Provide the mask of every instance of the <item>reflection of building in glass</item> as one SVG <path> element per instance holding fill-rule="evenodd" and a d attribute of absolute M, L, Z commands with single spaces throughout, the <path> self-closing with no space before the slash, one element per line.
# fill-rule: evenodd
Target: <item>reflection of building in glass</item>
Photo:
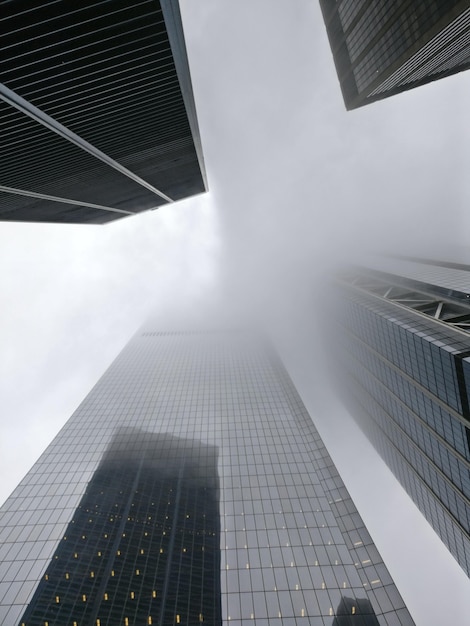
<path fill-rule="evenodd" d="M 338 327 L 333 332 L 339 339 L 336 363 L 346 376 L 339 377 L 348 404 L 359 423 L 419 508 L 465 571 L 470 575 L 470 412 L 469 408 L 470 370 L 470 266 L 404 259 L 377 258 L 363 266 L 346 271 L 337 283 L 339 299 L 336 306 Z"/>
<path fill-rule="evenodd" d="M 82 0 L 78 3 L 56 0 L 52 2 L 27 3 L 16 1 L 2 3 L 2 44 L 0 96 L 0 220 L 83 223 L 104 223 L 203 192 L 206 188 L 204 164 L 178 1 L 169 0 Z"/>
<path fill-rule="evenodd" d="M 71 619 L 81 624 L 96 624 L 98 619 L 101 626 L 121 624 L 128 620 L 130 624 L 171 624 L 175 622 L 188 625 L 204 622 L 216 625 L 221 623 L 220 606 L 220 529 L 216 448 L 198 442 L 126 429 L 119 429 L 94 475 L 22 619 L 24 624 L 67 624 Z"/>
<path fill-rule="evenodd" d="M 346 107 L 352 109 L 470 68 L 470 11 L 468 0 L 429 0 L 425 2 L 358 0 L 320 0 L 323 15 Z"/>
<path fill-rule="evenodd" d="M 331 626 L 360 626 L 379 626 L 379 622 L 376 616 L 370 601 L 366 599 L 351 598 L 344 596 L 336 610 L 336 615 Z"/>
<path fill-rule="evenodd" d="M 150 325 L 132 339 L 2 508 L 0 534 L 2 565 L 1 574 L 0 623 L 34 626 L 73 624 L 76 609 L 82 611 L 80 594 L 95 598 L 85 623 L 102 626 L 149 623 L 162 625 L 229 622 L 234 626 L 255 623 L 259 626 L 330 626 L 344 596 L 370 603 L 380 626 L 414 624 L 313 424 L 282 365 L 257 335 L 234 332 L 158 332 Z M 67 591 L 67 573 L 77 581 L 75 604 Z M 58 619 L 47 617 L 59 609 L 49 604 L 68 605 Z M 218 482 L 218 520 L 213 519 Z M 63 576 L 56 589 L 49 580 Z M 194 482 L 194 489 L 187 488 L 187 477 Z M 199 528 L 206 528 L 206 535 L 196 536 Z M 117 510 L 108 518 L 109 504 Z M 90 551 L 82 561 L 80 551 Z M 81 531 L 89 522 L 91 531 Z"/>

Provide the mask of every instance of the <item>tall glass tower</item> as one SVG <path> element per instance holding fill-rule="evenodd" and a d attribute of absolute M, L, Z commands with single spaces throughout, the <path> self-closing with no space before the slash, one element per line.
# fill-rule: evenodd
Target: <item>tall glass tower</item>
<path fill-rule="evenodd" d="M 345 103 L 347 109 L 353 109 L 375 101 L 456 73 L 470 68 L 470 8 L 467 0 L 424 0 L 420 1 L 396 0 L 392 2 L 384 0 L 320 0 L 323 15 Z"/>
<path fill-rule="evenodd" d="M 419 508 L 465 571 L 470 575 L 470 314 L 470 266 L 426 260 L 385 258 L 376 258 L 343 273 L 337 282 L 336 323 L 334 334 L 338 341 L 335 363 L 336 377 L 352 413 Z"/>
<path fill-rule="evenodd" d="M 0 622 L 20 626 L 111 626 L 220 624 L 270 626 L 413 626 L 413 622 L 287 373 L 262 338 L 245 332 L 159 332 L 150 323 L 132 339 L 3 506 L 0 521 Z"/>

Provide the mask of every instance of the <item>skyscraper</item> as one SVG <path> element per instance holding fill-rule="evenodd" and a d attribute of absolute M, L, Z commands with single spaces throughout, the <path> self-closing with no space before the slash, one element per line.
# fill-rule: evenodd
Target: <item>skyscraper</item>
<path fill-rule="evenodd" d="M 314 426 L 282 365 L 260 337 L 241 332 L 159 332 L 150 323 L 132 339 L 2 508 L 0 538 L 1 583 L 0 620 L 4 623 L 29 626 L 173 624 L 298 625 L 411 626 L 412 620 Z"/>
<path fill-rule="evenodd" d="M 470 370 L 470 266 L 409 259 L 379 258 L 344 272 L 335 285 L 337 294 L 334 334 L 337 338 L 335 372 L 347 404 L 358 422 L 414 501 L 464 570 L 470 575 L 470 415 L 469 406 Z"/>
<path fill-rule="evenodd" d="M 103 223 L 150 209 L 205 191 L 207 183 L 179 7 L 177 0 L 88 0 L 75 4 L 62 0 L 44 3 L 30 3 L 14 0 L 2 5 L 2 55 L 0 61 L 0 220 L 20 221 L 90 223 Z"/>
<path fill-rule="evenodd" d="M 393 2 L 366 0 L 320 0 L 323 15 L 346 108 L 352 109 L 470 68 L 470 9 L 468 0 L 429 0 L 418 2 L 403 0 Z"/>

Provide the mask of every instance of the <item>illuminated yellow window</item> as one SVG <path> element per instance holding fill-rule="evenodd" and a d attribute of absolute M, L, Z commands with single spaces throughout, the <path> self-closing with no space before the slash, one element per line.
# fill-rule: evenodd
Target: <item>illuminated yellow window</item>
<path fill-rule="evenodd" d="M 58 603 L 60 603 L 60 597 L 58 596 L 55 597 L 55 602 Z"/>
<path fill-rule="evenodd" d="M 93 578 L 95 577 L 95 575 L 93 571 L 90 572 L 90 577 Z"/>
<path fill-rule="evenodd" d="M 140 570 L 138 569 L 136 569 L 136 575 L 140 575 Z"/>
<path fill-rule="evenodd" d="M 141 555 L 145 554 L 144 553 L 144 549 L 141 549 L 140 552 Z"/>
<path fill-rule="evenodd" d="M 157 597 L 157 593 L 156 590 L 153 590 L 152 593 L 152 598 L 156 598 Z"/>
<path fill-rule="evenodd" d="M 104 599 L 106 602 L 109 598 L 107 593 L 104 593 Z"/>
<path fill-rule="evenodd" d="M 65 575 L 65 579 L 69 580 L 70 576 L 68 572 L 66 572 Z"/>
<path fill-rule="evenodd" d="M 115 576 L 115 572 L 113 569 L 111 572 L 111 576 L 114 577 Z"/>
<path fill-rule="evenodd" d="M 305 617 L 305 610 L 303 607 L 301 610 L 301 617 Z"/>
<path fill-rule="evenodd" d="M 101 626 L 101 623 L 99 617 L 96 621 L 96 626 Z"/>
<path fill-rule="evenodd" d="M 130 598 L 133 599 L 135 598 L 135 594 L 132 590 L 130 593 Z"/>
<path fill-rule="evenodd" d="M 161 555 L 164 551 L 163 548 L 160 548 L 160 553 Z"/>
<path fill-rule="evenodd" d="M 48 574 L 45 574 L 44 578 L 45 580 L 49 580 Z"/>
<path fill-rule="evenodd" d="M 150 626 L 153 622 L 152 621 L 152 617 L 150 616 L 148 616 L 148 623 Z"/>
<path fill-rule="evenodd" d="M 201 612 L 199 615 L 199 621 L 200 623 L 204 622 L 203 614 Z"/>
<path fill-rule="evenodd" d="M 125 616 L 124 621 L 125 626 L 129 626 L 129 619 L 130 618 L 126 617 Z"/>
<path fill-rule="evenodd" d="M 180 616 L 178 613 L 176 616 L 176 623 L 179 624 L 181 620 L 180 617 Z"/>
<path fill-rule="evenodd" d="M 78 553 L 74 553 L 74 557 L 75 559 L 78 558 Z"/>
<path fill-rule="evenodd" d="M 99 556 L 97 557 L 101 557 L 102 555 L 101 551 L 98 551 L 97 555 Z"/>
<path fill-rule="evenodd" d="M 82 601 L 85 602 L 86 602 L 87 598 L 86 594 L 83 594 L 82 597 Z"/>
<path fill-rule="evenodd" d="M 352 614 L 355 614 L 356 612 L 356 608 L 353 604 L 351 611 L 352 611 Z"/>
<path fill-rule="evenodd" d="M 121 551 L 119 550 L 117 550 L 117 555 L 120 556 L 121 555 Z"/>
<path fill-rule="evenodd" d="M 49 622 L 47 621 L 45 621 L 44 624 L 44 626 L 49 626 Z"/>

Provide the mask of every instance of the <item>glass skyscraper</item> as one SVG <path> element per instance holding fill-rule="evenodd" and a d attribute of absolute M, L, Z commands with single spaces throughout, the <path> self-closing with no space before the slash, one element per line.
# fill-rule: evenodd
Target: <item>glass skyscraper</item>
<path fill-rule="evenodd" d="M 338 338 L 335 362 L 335 374 L 347 403 L 359 423 L 414 501 L 464 570 L 470 575 L 470 416 L 469 403 L 470 381 L 470 266 L 426 260 L 387 258 L 375 259 L 344 272 L 336 281 L 335 318 L 334 336 Z"/>
<path fill-rule="evenodd" d="M 204 192 L 207 187 L 204 163 L 179 5 L 176 0 L 81 0 L 78 4 L 63 0 L 40 3 L 12 0 L 2 4 L 2 51 L 0 65 L 0 220 L 19 221 L 101 224 Z"/>
<path fill-rule="evenodd" d="M 423 0 L 419 1 L 397 0 L 392 2 L 385 0 L 320 0 L 322 11 L 345 103 L 347 109 L 352 109 L 470 68 L 470 9 L 468 0 Z"/>
<path fill-rule="evenodd" d="M 160 332 L 150 323 L 135 335 L 0 510 L 0 623 L 21 626 L 122 626 L 186 624 L 281 626 L 412 626 L 412 620 L 286 371 L 263 339 L 248 332 Z"/>

